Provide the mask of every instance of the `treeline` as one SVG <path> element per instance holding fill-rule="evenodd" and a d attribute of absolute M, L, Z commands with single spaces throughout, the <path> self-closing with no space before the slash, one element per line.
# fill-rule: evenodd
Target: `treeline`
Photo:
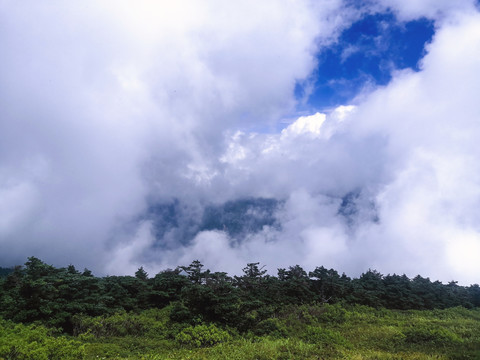
<path fill-rule="evenodd" d="M 264 319 L 271 317 L 280 309 L 290 305 L 329 303 L 357 304 L 403 310 L 412 309 L 440 309 L 458 306 L 469 308 L 480 307 L 480 289 L 479 285 L 460 286 L 455 282 L 444 284 L 420 276 L 410 279 L 404 275 L 383 275 L 374 270 L 369 270 L 358 278 L 351 278 L 332 269 L 319 267 L 308 273 L 298 265 L 278 270 L 277 276 L 267 275 L 265 270 L 256 263 L 249 263 L 243 270 L 243 275 L 230 277 L 224 272 L 210 272 L 197 260 L 189 265 L 163 271 L 150 278 L 142 267 L 132 276 L 118 276 L 96 277 L 89 270 L 79 271 L 72 265 L 65 268 L 55 268 L 34 257 L 30 257 L 24 266 L 18 266 L 0 276 L 0 316 L 17 322 L 28 323 L 39 321 L 48 326 L 58 327 L 69 333 L 75 333 L 78 315 L 97 316 L 106 316 L 123 311 L 138 311 L 171 305 L 170 319 L 185 323 L 211 322 L 232 327 L 240 331 L 247 331 Z"/>

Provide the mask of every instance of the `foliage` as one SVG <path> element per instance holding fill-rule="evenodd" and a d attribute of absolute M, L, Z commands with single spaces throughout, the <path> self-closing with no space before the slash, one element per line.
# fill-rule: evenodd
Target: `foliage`
<path fill-rule="evenodd" d="M 190 326 L 181 331 L 175 338 L 179 343 L 191 346 L 201 347 L 202 346 L 212 346 L 219 343 L 225 342 L 231 339 L 230 334 L 226 331 L 218 328 L 213 324 L 207 325 L 198 325 L 194 327 Z"/>
<path fill-rule="evenodd" d="M 267 335 L 271 336 L 275 338 L 282 338 L 288 336 L 288 331 L 284 323 L 283 323 L 277 318 L 269 318 L 259 322 L 255 328 L 253 329 L 253 333 L 258 336 L 262 336 Z"/>
<path fill-rule="evenodd" d="M 83 335 L 83 337 L 90 335 L 95 338 L 108 337 L 137 336 L 163 336 L 165 333 L 166 325 L 169 320 L 169 309 L 166 308 L 161 310 L 155 309 L 146 310 L 139 314 L 129 313 L 122 311 L 109 316 L 92 317 L 80 315 L 74 317 L 74 335 Z"/>
<path fill-rule="evenodd" d="M 0 278 L 8 276 L 8 275 L 14 271 L 14 268 L 8 268 L 0 267 Z"/>
<path fill-rule="evenodd" d="M 53 360 L 84 359 L 84 346 L 79 340 L 68 339 L 64 336 L 54 336 L 52 330 L 36 325 L 29 325 L 15 324 L 11 322 L 0 319 L 0 359 L 13 360 L 19 359 L 32 360 Z"/>
<path fill-rule="evenodd" d="M 405 341 L 408 343 L 429 343 L 436 346 L 450 347 L 453 344 L 460 344 L 464 341 L 456 334 L 448 329 L 434 327 L 427 325 L 422 324 L 420 325 L 408 327 L 405 331 L 404 329 Z"/>
<path fill-rule="evenodd" d="M 477 359 L 480 355 L 480 309 L 455 308 L 429 311 L 421 310 L 406 311 L 378 309 L 362 305 L 348 306 L 319 304 L 317 305 L 287 306 L 278 313 L 260 322 L 252 332 L 241 334 L 230 329 L 226 330 L 217 325 L 203 322 L 193 325 L 174 322 L 169 316 L 171 308 L 146 310 L 139 313 L 131 312 L 121 312 L 111 316 L 83 318 L 85 332 L 72 339 L 41 326 L 15 324 L 9 321 L 2 321 L 0 340 L 0 358 L 11 359 L 57 359 L 51 352 L 56 352 L 66 359 L 178 359 L 340 359 Z M 135 324 L 142 327 L 142 332 L 122 332 L 122 324 Z M 328 322 L 322 314 L 342 314 L 341 322 Z M 103 324 L 97 337 L 94 331 L 99 322 Z M 15 345 L 16 357 L 12 357 L 11 344 Z M 274 335 L 278 330 L 282 336 Z"/>
<path fill-rule="evenodd" d="M 480 358 L 480 289 L 479 285 L 459 286 L 455 281 L 445 284 L 419 276 L 411 279 L 404 275 L 383 275 L 373 269 L 354 279 L 320 266 L 309 272 L 297 265 L 278 270 L 277 276 L 270 276 L 259 263 L 248 263 L 240 276 L 229 277 L 225 272 L 211 272 L 196 260 L 189 265 L 163 271 L 150 277 L 141 266 L 134 276 L 95 277 L 89 270 L 78 271 L 72 264 L 65 268 L 56 268 L 32 256 L 23 266 L 17 266 L 0 279 L 0 315 L 5 319 L 0 322 L 0 359 L 110 358 L 123 359 L 188 358 L 283 359 L 318 359 L 320 353 L 322 358 L 393 359 L 419 359 L 436 358 L 469 359 Z"/>
<path fill-rule="evenodd" d="M 316 326 L 310 326 L 307 326 L 301 336 L 301 339 L 308 343 L 321 344 L 324 346 L 333 346 L 338 344 L 343 345 L 347 345 L 348 343 L 344 337 L 337 331 L 331 330 Z"/>
<path fill-rule="evenodd" d="M 339 304 L 324 304 L 321 306 L 311 307 L 310 312 L 313 312 L 312 316 L 315 316 L 318 321 L 322 323 L 335 324 L 341 324 L 346 321 L 347 311 Z"/>
<path fill-rule="evenodd" d="M 258 324 L 267 319 L 282 308 L 290 306 L 314 306 L 318 304 L 326 304 L 321 314 L 316 314 L 318 321 L 342 323 L 345 314 L 335 304 L 358 304 L 378 308 L 402 309 L 441 309 L 458 306 L 469 308 L 480 306 L 480 289 L 479 285 L 460 286 L 454 281 L 447 284 L 417 276 L 411 280 L 404 275 L 383 275 L 374 270 L 369 270 L 356 279 L 351 279 L 344 274 L 340 275 L 333 269 L 327 269 L 321 266 L 308 273 L 300 265 L 291 266 L 287 269 L 278 269 L 277 277 L 268 275 L 260 263 L 249 263 L 243 270 L 243 276 L 229 277 L 225 272 L 211 272 L 197 259 L 189 265 L 163 271 L 150 278 L 141 266 L 133 276 L 109 276 L 102 278 L 93 276 L 89 270 L 77 271 L 73 265 L 63 268 L 55 268 L 34 257 L 30 257 L 24 267 L 18 266 L 9 270 L 8 275 L 0 279 L 0 315 L 16 322 L 30 323 L 39 321 L 48 326 L 62 328 L 66 333 L 74 334 L 74 318 L 80 316 L 109 316 L 120 311 L 139 311 L 176 304 L 171 311 L 172 319 L 193 325 L 206 321 L 233 327 L 242 332 L 259 329 Z M 136 331 L 127 326 L 127 334 Z"/>

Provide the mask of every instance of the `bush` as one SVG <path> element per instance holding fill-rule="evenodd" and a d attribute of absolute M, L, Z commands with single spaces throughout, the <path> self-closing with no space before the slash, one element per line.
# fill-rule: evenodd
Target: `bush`
<path fill-rule="evenodd" d="M 26 360 L 52 360 L 83 359 L 84 355 L 84 346 L 78 341 L 68 339 L 64 336 L 54 337 L 49 329 L 42 326 L 16 324 L 6 321 L 0 320 L 0 359 L 13 360 L 19 359 Z"/>
<path fill-rule="evenodd" d="M 303 333 L 300 337 L 304 342 L 315 344 L 319 344 L 326 347 L 331 346 L 340 345 L 349 348 L 351 345 L 338 331 L 334 331 L 316 326 L 307 326 Z"/>
<path fill-rule="evenodd" d="M 277 338 L 286 337 L 288 334 L 287 330 L 284 324 L 283 324 L 277 319 L 271 318 L 259 322 L 253 331 L 255 335 L 260 336 L 269 335 Z"/>
<path fill-rule="evenodd" d="M 175 338 L 179 343 L 186 345 L 198 347 L 209 346 L 213 346 L 213 345 L 231 340 L 231 335 L 227 331 L 217 328 L 214 324 L 208 325 L 210 326 L 204 325 L 190 326 L 182 330 Z"/>
<path fill-rule="evenodd" d="M 346 310 L 339 304 L 334 304 L 332 305 L 328 304 L 324 304 L 320 309 L 320 310 L 316 316 L 319 322 L 333 324 L 343 324 L 346 320 Z"/>
<path fill-rule="evenodd" d="M 181 302 L 177 302 L 173 304 L 174 305 L 170 308 L 170 312 L 169 316 L 172 321 L 182 323 L 182 322 L 187 323 L 191 323 L 193 320 L 194 316 L 188 307 L 187 307 Z"/>
<path fill-rule="evenodd" d="M 166 324 L 169 319 L 169 309 L 152 309 L 144 311 L 140 314 L 130 313 L 123 311 L 110 316 L 89 317 L 89 316 L 78 315 L 73 318 L 74 330 L 74 335 L 82 335 L 84 340 L 91 336 L 97 338 L 104 337 L 127 336 L 147 336 L 152 337 L 163 336 L 166 330 Z"/>
<path fill-rule="evenodd" d="M 107 317 L 103 316 L 96 317 L 80 316 L 76 316 L 73 318 L 74 328 L 74 335 L 79 335 L 85 333 L 93 334 L 96 338 L 102 337 L 121 336 L 131 335 L 138 336 L 144 335 L 145 330 L 144 326 L 136 314 L 129 314 L 123 311 Z"/>
<path fill-rule="evenodd" d="M 405 338 L 405 342 L 412 344 L 422 344 L 429 343 L 433 345 L 442 346 L 446 346 L 454 344 L 460 344 L 463 340 L 459 336 L 445 328 L 433 327 L 425 325 L 420 325 L 416 326 L 412 326 L 404 330 Z"/>

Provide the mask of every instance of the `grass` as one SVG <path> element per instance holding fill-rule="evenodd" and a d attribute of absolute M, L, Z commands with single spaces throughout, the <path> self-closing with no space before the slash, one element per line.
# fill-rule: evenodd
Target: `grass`
<path fill-rule="evenodd" d="M 120 359 L 127 360 L 193 359 L 277 360 L 286 359 L 318 359 L 388 360 L 392 359 L 413 360 L 436 359 L 480 359 L 480 309 L 469 310 L 462 308 L 427 311 L 396 311 L 359 306 L 343 307 L 339 305 L 321 305 L 287 308 L 259 326 L 259 330 L 244 334 L 240 334 L 234 330 L 214 326 L 173 324 L 168 322 L 168 310 L 150 310 L 141 314 L 118 314 L 109 318 L 84 318 L 81 335 L 70 338 L 53 334 L 38 326 L 15 325 L 6 321 L 0 322 L 0 359 L 37 359 L 42 352 L 65 346 L 62 356 L 66 359 Z M 126 332 L 121 328 L 126 324 L 137 331 Z M 35 338 L 37 349 L 25 339 Z"/>

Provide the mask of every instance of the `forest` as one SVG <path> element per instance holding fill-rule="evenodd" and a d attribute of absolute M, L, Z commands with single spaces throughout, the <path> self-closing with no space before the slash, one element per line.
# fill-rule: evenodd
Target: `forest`
<path fill-rule="evenodd" d="M 308 272 L 298 265 L 279 269 L 276 276 L 269 275 L 259 263 L 248 263 L 240 276 L 230 276 L 224 272 L 211 272 L 198 261 L 149 276 L 141 266 L 133 276 L 116 276 L 96 277 L 87 269 L 80 271 L 73 266 L 57 268 L 31 256 L 23 266 L 0 269 L 0 359 L 209 359 L 476 359 L 480 358 L 480 285 L 460 286 L 454 281 L 444 284 L 419 275 L 411 279 L 404 275 L 384 275 L 374 270 L 369 270 L 356 279 L 321 266 Z"/>

